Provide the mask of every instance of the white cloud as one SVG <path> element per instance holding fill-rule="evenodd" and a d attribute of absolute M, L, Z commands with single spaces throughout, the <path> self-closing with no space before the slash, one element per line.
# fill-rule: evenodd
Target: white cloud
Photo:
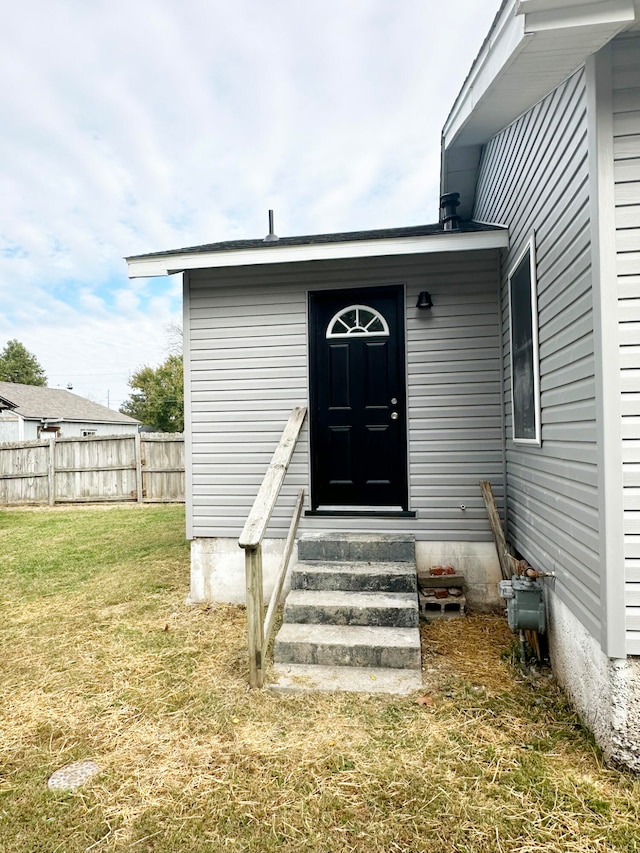
<path fill-rule="evenodd" d="M 23 0 L 4 9 L 0 41 L 0 199 L 0 342 L 15 336 L 36 354 L 50 375 L 66 386 L 65 373 L 93 372 L 92 396 L 104 398 L 116 380 L 97 378 L 112 368 L 121 376 L 164 357 L 162 324 L 179 316 L 180 285 L 127 281 L 123 256 L 226 239 L 263 236 L 267 229 L 266 209 L 275 208 L 278 235 L 413 224 L 437 219 L 440 128 L 495 12 L 474 0 L 438 5 L 420 0 L 328 0 L 318 5 L 293 0 L 182 0 L 95 0 L 91 2 Z"/>

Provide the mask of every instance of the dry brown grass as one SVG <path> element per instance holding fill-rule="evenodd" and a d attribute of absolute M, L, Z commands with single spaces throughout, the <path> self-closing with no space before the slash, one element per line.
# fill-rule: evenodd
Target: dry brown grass
<path fill-rule="evenodd" d="M 597 750 L 546 673 L 521 675 L 504 658 L 513 639 L 501 618 L 478 616 L 424 627 L 425 699 L 351 695 L 282 696 L 247 689 L 244 609 L 237 607 L 191 608 L 184 604 L 188 573 L 180 510 L 168 507 L 151 512 L 129 508 L 105 514 L 86 512 L 5 514 L 0 543 L 8 556 L 3 574 L 0 732 L 0 851 L 83 851 L 295 851 L 514 851 L 628 851 L 638 849 L 639 781 L 603 767 Z M 86 756 L 100 762 L 103 774 L 75 793 L 49 792 L 44 785 L 52 770 Z M 21 556 L 27 541 L 32 551 L 28 567 Z"/>

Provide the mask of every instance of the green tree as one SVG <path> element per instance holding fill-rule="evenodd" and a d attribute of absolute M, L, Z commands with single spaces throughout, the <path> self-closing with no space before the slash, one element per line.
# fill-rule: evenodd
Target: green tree
<path fill-rule="evenodd" d="M 128 383 L 133 390 L 129 398 L 122 406 L 120 411 L 139 420 L 156 431 L 165 432 L 182 432 L 184 427 L 183 362 L 181 355 L 174 354 L 168 356 L 165 362 L 156 368 L 144 366 L 132 375 Z"/>
<path fill-rule="evenodd" d="M 4 349 L 0 354 L 0 381 L 39 386 L 46 386 L 47 378 L 36 357 L 32 354 L 16 339 L 8 341 Z"/>

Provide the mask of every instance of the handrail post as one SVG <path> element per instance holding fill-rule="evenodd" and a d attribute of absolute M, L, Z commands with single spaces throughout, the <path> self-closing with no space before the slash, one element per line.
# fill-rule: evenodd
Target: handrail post
<path fill-rule="evenodd" d="M 283 552 L 281 564 L 268 607 L 264 622 L 264 629 L 263 642 L 266 650 L 269 645 L 275 620 L 276 611 L 283 586 L 292 551 L 295 543 L 295 537 L 298 526 L 304 500 L 304 490 L 300 490 L 298 494 L 293 516 Z"/>
<path fill-rule="evenodd" d="M 263 620 L 264 616 L 262 567 L 262 550 L 259 543 L 256 547 L 245 547 L 246 595 L 246 601 L 248 632 L 249 660 L 249 678 L 251 687 L 262 687 L 264 678 Z"/>

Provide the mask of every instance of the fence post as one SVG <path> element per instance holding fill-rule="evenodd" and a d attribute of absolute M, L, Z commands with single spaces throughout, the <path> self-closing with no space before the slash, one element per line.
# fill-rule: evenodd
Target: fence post
<path fill-rule="evenodd" d="M 48 500 L 49 506 L 53 506 L 55 502 L 55 435 L 49 435 L 48 460 L 47 470 L 48 486 Z"/>
<path fill-rule="evenodd" d="M 256 547 L 245 547 L 246 595 L 246 603 L 248 634 L 249 658 L 249 679 L 251 687 L 262 687 L 264 676 L 263 622 L 264 617 L 262 568 L 262 554 L 261 547 L 258 543 Z"/>
<path fill-rule="evenodd" d="M 135 436 L 135 454 L 136 476 L 136 485 L 137 499 L 138 503 L 143 503 L 143 490 L 142 467 L 142 445 L 140 433 L 136 431 Z"/>

